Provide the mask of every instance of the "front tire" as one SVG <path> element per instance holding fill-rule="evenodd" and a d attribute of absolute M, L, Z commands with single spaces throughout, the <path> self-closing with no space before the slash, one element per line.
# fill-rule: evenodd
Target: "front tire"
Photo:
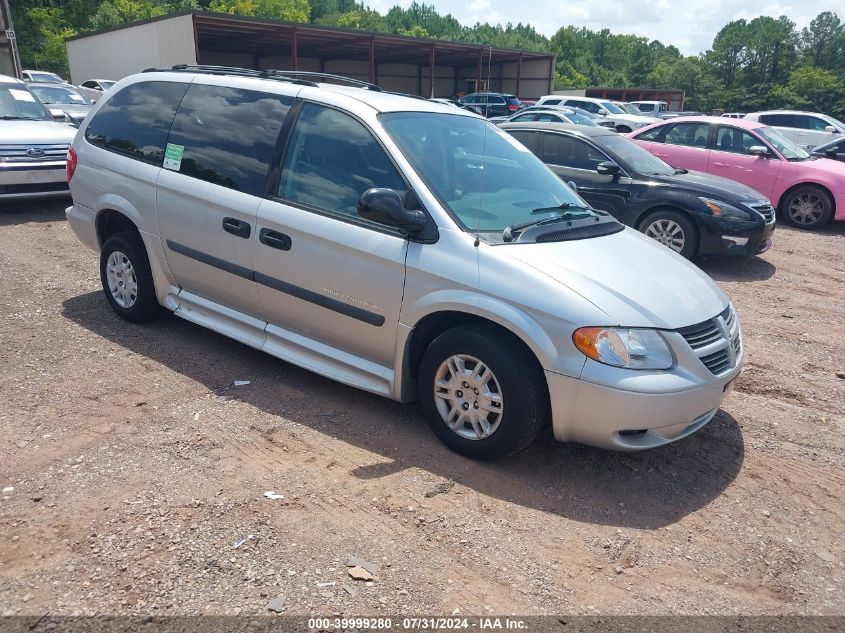
<path fill-rule="evenodd" d="M 781 204 L 781 214 L 784 221 L 791 226 L 808 230 L 813 230 L 821 228 L 829 222 L 833 214 L 833 203 L 829 195 L 823 190 L 815 186 L 809 185 L 797 188 L 784 197 Z"/>
<path fill-rule="evenodd" d="M 158 303 L 148 257 L 144 244 L 139 234 L 133 230 L 116 234 L 108 238 L 102 248 L 100 259 L 100 274 L 104 293 L 110 305 L 120 318 L 132 322 L 142 322 L 154 319 L 162 314 L 163 310 Z"/>
<path fill-rule="evenodd" d="M 492 325 L 476 324 L 456 327 L 443 333 L 434 340 L 424 354 L 420 368 L 418 384 L 420 402 L 428 424 L 441 441 L 454 451 L 473 459 L 493 460 L 524 449 L 533 442 L 549 415 L 545 376 L 531 353 L 505 332 Z"/>
<path fill-rule="evenodd" d="M 678 212 L 670 210 L 661 210 L 650 214 L 640 223 L 639 228 L 641 232 L 678 253 L 688 259 L 692 259 L 698 252 L 698 234 L 692 221 L 684 215 Z"/>

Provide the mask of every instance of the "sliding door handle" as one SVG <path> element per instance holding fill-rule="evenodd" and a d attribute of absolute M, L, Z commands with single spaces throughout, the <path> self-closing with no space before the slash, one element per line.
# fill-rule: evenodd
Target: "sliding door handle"
<path fill-rule="evenodd" d="M 264 228 L 261 228 L 259 236 L 259 241 L 263 244 L 276 249 L 287 251 L 291 249 L 291 241 L 290 237 L 282 233 Z"/>
<path fill-rule="evenodd" d="M 222 222 L 222 227 L 224 231 L 242 238 L 249 238 L 251 231 L 251 227 L 249 223 L 235 218 L 225 217 Z"/>

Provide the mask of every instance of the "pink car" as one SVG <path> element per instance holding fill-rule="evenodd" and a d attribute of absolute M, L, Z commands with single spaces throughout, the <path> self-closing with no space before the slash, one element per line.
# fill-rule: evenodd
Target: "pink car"
<path fill-rule="evenodd" d="M 754 188 L 769 199 L 787 224 L 806 229 L 819 229 L 832 219 L 845 220 L 845 163 L 827 159 L 814 157 L 770 127 L 754 121 L 700 116 L 669 120 L 642 128 L 626 135 L 637 143 L 674 167 L 700 171 L 732 179 Z"/>

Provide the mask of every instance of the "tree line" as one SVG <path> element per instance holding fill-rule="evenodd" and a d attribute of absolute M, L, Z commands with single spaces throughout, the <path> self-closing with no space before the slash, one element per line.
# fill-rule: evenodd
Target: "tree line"
<path fill-rule="evenodd" d="M 845 27 L 836 13 L 825 10 L 800 31 L 787 16 L 732 20 L 717 33 L 710 48 L 700 55 L 685 56 L 674 46 L 637 36 L 571 26 L 561 27 L 550 39 L 539 33 L 529 23 L 463 26 L 451 14 L 440 15 L 432 5 L 414 2 L 407 9 L 396 5 L 383 15 L 354 0 L 13 0 L 11 5 L 23 66 L 48 70 L 69 76 L 64 39 L 75 34 L 191 9 L 270 18 L 550 53 L 557 57 L 556 85 L 562 89 L 592 86 L 682 89 L 687 93 L 686 109 L 708 111 L 717 108 L 727 111 L 750 111 L 772 108 L 808 109 L 845 116 Z"/>

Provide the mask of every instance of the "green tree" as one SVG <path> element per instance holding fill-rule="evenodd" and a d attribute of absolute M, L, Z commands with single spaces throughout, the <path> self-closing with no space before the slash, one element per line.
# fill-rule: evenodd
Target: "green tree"
<path fill-rule="evenodd" d="M 795 70 L 790 75 L 787 88 L 795 94 L 799 95 L 812 105 L 813 110 L 830 113 L 836 115 L 841 115 L 845 110 L 845 87 L 841 78 L 831 71 L 816 67 L 807 66 Z"/>
<path fill-rule="evenodd" d="M 216 12 L 277 19 L 294 22 L 307 22 L 310 16 L 311 8 L 307 0 L 212 0 L 209 6 L 209 10 Z"/>
<path fill-rule="evenodd" d="M 747 22 L 743 19 L 730 22 L 717 33 L 711 49 L 705 53 L 705 58 L 714 75 L 718 77 L 722 84 L 728 89 L 732 87 L 737 79 L 737 75 L 745 61 L 746 51 L 746 43 L 749 35 Z"/>
<path fill-rule="evenodd" d="M 800 37 L 800 47 L 805 61 L 811 65 L 831 68 L 842 65 L 841 56 L 845 50 L 845 28 L 836 13 L 826 11 L 821 13 L 812 20 L 808 26 L 802 29 Z"/>

